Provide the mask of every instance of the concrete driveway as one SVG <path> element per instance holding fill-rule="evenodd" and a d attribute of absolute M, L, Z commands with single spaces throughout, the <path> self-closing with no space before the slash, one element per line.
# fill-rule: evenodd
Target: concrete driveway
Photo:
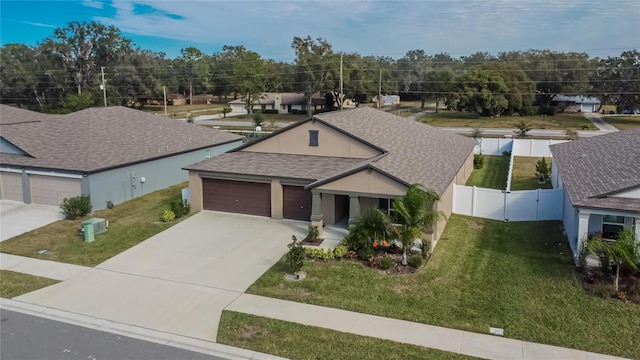
<path fill-rule="evenodd" d="M 60 207 L 46 205 L 34 204 L 27 204 L 20 202 L 5 200 L 0 200 L 0 242 L 41 227 L 64 218 L 60 211 Z"/>
<path fill-rule="evenodd" d="M 81 273 L 64 282 L 15 298 L 17 300 L 113 321 L 215 342 L 221 311 L 233 301 L 270 267 L 286 253 L 288 244 L 293 234 L 301 238 L 307 231 L 308 223 L 295 221 L 279 221 L 263 218 L 203 211 L 90 270 Z"/>

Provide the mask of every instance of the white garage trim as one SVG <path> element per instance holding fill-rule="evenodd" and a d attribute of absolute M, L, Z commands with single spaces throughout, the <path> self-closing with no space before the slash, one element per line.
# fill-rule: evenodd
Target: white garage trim
<path fill-rule="evenodd" d="M 61 173 L 49 172 L 41 171 L 29 170 L 25 170 L 26 173 L 32 175 L 37 175 L 48 176 L 66 178 L 78 179 L 82 179 L 83 177 L 82 175 L 78 174 L 69 174 Z"/>
<path fill-rule="evenodd" d="M 53 205 L 57 206 L 61 204 L 64 198 L 69 198 L 81 195 L 82 193 L 82 179 L 66 177 L 58 177 L 32 174 L 29 176 L 30 182 L 32 203 Z"/>
<path fill-rule="evenodd" d="M 21 172 L 10 172 L 2 171 L 0 174 L 0 183 L 1 189 L 2 199 L 24 202 L 23 195 L 22 176 Z"/>
<path fill-rule="evenodd" d="M 23 171 L 24 170 L 12 168 L 0 168 L 0 172 L 15 173 L 22 173 Z"/>

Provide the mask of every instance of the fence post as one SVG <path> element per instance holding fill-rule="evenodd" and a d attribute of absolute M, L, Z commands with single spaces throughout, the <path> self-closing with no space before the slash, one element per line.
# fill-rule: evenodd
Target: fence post
<path fill-rule="evenodd" d="M 540 198 L 541 190 L 539 187 L 537 190 L 536 211 L 536 221 L 539 221 L 540 215 L 539 213 L 540 209 Z"/>
<path fill-rule="evenodd" d="M 534 141 L 533 139 L 529 139 L 529 144 L 530 142 L 529 149 L 529 155 L 527 156 L 532 157 L 533 153 L 533 145 Z"/>
<path fill-rule="evenodd" d="M 476 197 L 477 195 L 476 190 L 477 190 L 476 186 L 474 186 L 472 187 L 471 206 L 471 216 L 475 217 L 476 209 Z"/>
<path fill-rule="evenodd" d="M 509 221 L 508 214 L 508 203 L 510 191 L 504 191 L 504 212 L 503 217 L 505 221 Z"/>

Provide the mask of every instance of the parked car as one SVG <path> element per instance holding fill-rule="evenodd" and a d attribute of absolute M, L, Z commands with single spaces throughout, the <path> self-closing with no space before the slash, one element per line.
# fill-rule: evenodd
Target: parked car
<path fill-rule="evenodd" d="M 631 114 L 636 115 L 640 114 L 640 110 L 638 109 L 631 110 L 627 109 L 621 111 L 622 114 Z"/>

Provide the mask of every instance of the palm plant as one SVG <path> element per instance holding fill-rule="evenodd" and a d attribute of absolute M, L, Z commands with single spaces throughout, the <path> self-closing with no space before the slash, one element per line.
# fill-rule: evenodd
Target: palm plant
<path fill-rule="evenodd" d="M 619 288 L 620 268 L 625 265 L 636 271 L 639 270 L 638 264 L 640 263 L 640 244 L 636 243 L 635 234 L 632 229 L 626 228 L 619 233 L 618 239 L 614 242 L 606 241 L 601 238 L 594 238 L 587 243 L 587 248 L 590 253 L 597 256 L 602 255 L 608 261 L 612 261 L 616 268 L 614 282 L 614 290 L 618 292 Z"/>
<path fill-rule="evenodd" d="M 405 195 L 394 200 L 393 207 L 393 211 L 390 217 L 391 222 L 387 224 L 387 231 L 392 234 L 402 243 L 403 251 L 402 264 L 407 265 L 407 251 L 412 245 L 415 239 L 423 239 L 425 230 L 431 230 L 441 215 L 435 208 L 435 204 L 439 199 L 439 195 L 430 190 L 426 190 L 419 184 L 412 184 L 407 190 Z"/>
<path fill-rule="evenodd" d="M 522 119 L 516 126 L 516 130 L 514 131 L 519 138 L 525 138 L 528 136 L 528 132 L 532 129 L 530 125 L 524 121 Z"/>
<path fill-rule="evenodd" d="M 367 209 L 357 221 L 350 226 L 349 233 L 346 239 L 349 248 L 357 252 L 361 258 L 366 259 L 373 255 L 374 251 L 373 246 L 373 241 L 383 240 L 386 236 L 387 225 L 389 222 L 385 213 L 374 207 Z"/>

